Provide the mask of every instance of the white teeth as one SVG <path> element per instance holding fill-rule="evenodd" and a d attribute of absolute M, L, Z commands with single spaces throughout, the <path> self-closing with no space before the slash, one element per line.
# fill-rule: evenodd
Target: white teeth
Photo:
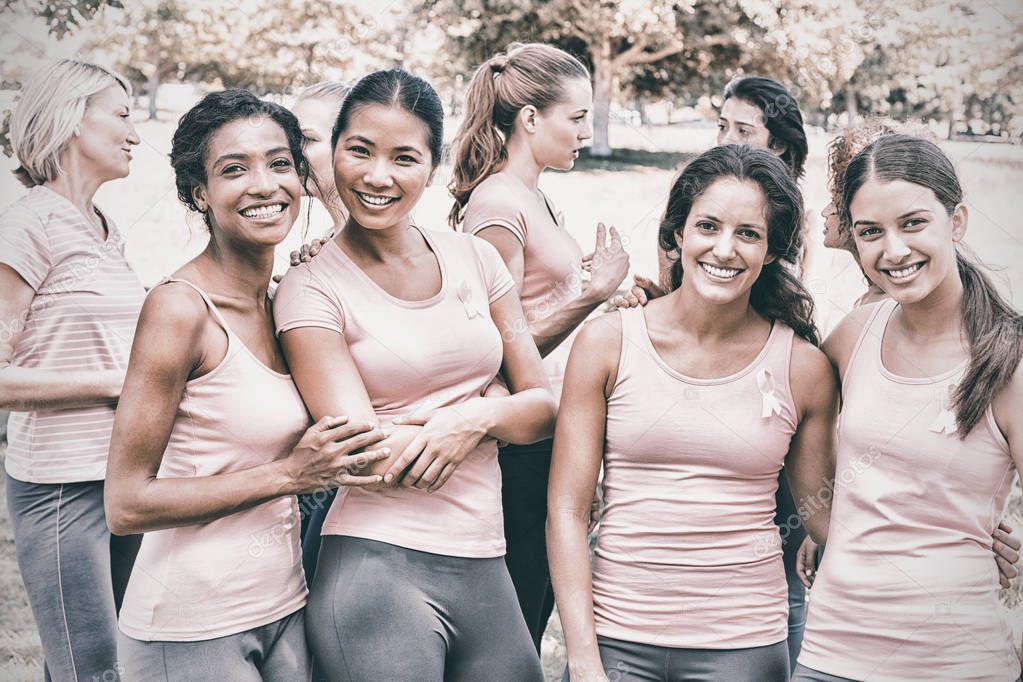
<path fill-rule="evenodd" d="M 271 205 L 256 207 L 244 210 L 241 212 L 243 216 L 250 218 L 268 218 L 281 212 L 284 208 L 283 204 L 273 204 Z"/>
<path fill-rule="evenodd" d="M 355 193 L 366 203 L 376 206 L 385 206 L 397 200 L 397 197 L 391 197 L 371 195 L 359 192 Z"/>
<path fill-rule="evenodd" d="M 923 263 L 919 263 L 900 269 L 893 269 L 885 270 L 886 274 L 891 278 L 896 279 L 903 279 L 913 274 L 923 266 Z"/>
<path fill-rule="evenodd" d="M 716 277 L 726 279 L 730 279 L 738 275 L 742 270 L 731 268 L 724 268 L 715 266 L 702 262 L 698 264 L 708 273 Z"/>

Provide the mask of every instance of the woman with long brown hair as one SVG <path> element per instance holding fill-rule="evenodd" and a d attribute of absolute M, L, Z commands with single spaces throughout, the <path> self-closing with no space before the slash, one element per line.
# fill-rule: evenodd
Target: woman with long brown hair
<path fill-rule="evenodd" d="M 552 568 L 572 681 L 605 681 L 626 670 L 628 679 L 658 680 L 699 679 L 783 682 L 789 676 L 787 583 L 775 520 L 776 481 L 783 470 L 800 500 L 812 500 L 828 477 L 838 390 L 826 359 L 819 349 L 811 296 L 789 270 L 800 254 L 802 198 L 785 165 L 774 154 L 744 146 L 725 145 L 704 153 L 685 168 L 673 185 L 659 233 L 660 248 L 671 253 L 671 292 L 647 304 L 595 319 L 585 327 L 573 349 L 565 382 L 565 398 L 557 423 L 549 500 Z M 602 468 L 605 504 L 591 570 L 585 520 L 589 496 Z M 820 539 L 827 531 L 827 505 L 805 506 L 806 527 Z"/>
<path fill-rule="evenodd" d="M 926 140 L 903 135 L 882 136 L 857 154 L 847 168 L 842 191 L 843 222 L 850 227 L 863 270 L 891 299 L 854 309 L 830 336 L 824 348 L 841 377 L 843 404 L 838 438 L 836 482 L 826 558 L 815 580 L 803 647 L 794 679 L 804 682 L 915 678 L 968 680 L 1017 679 L 1021 674 L 1009 624 L 999 616 L 997 570 L 990 560 L 991 536 L 1005 511 L 1012 481 L 1023 464 L 1023 374 L 1019 369 L 1023 348 L 1023 317 L 1000 294 L 962 246 L 969 216 L 955 168 L 938 146 Z"/>

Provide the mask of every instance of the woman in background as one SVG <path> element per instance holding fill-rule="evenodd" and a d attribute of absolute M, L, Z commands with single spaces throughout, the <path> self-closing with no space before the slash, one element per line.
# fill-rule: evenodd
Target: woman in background
<path fill-rule="evenodd" d="M 577 58 L 548 44 L 512 44 L 504 54 L 496 55 L 477 69 L 466 93 L 466 114 L 452 145 L 454 168 L 450 189 L 455 201 L 450 214 L 450 225 L 494 244 L 514 278 L 528 329 L 542 357 L 556 397 L 560 396 L 562 377 L 573 333 L 588 315 L 612 295 L 628 273 L 628 259 L 616 229 L 598 225 L 595 252 L 589 258 L 589 280 L 583 280 L 583 252 L 565 228 L 563 217 L 538 184 L 546 167 L 569 171 L 592 132 L 589 116 L 593 101 L 589 72 Z M 537 650 L 554 604 L 545 547 L 546 499 L 552 444 L 550 439 L 529 445 L 507 445 L 500 450 L 507 564 L 515 586 L 520 608 Z"/>
<path fill-rule="evenodd" d="M 330 217 L 332 225 L 325 236 L 329 238 L 344 226 L 349 214 L 341 201 L 333 181 L 333 160 L 330 142 L 333 125 L 341 105 L 350 88 L 347 84 L 337 81 L 325 81 L 306 88 L 299 94 L 290 108 L 299 121 L 306 141 L 303 147 L 309 166 L 309 177 L 306 188 L 310 197 L 320 202 Z"/>
<path fill-rule="evenodd" d="M 320 202 L 330 217 L 332 224 L 322 240 L 312 242 L 313 256 L 325 240 L 335 236 L 348 219 L 348 211 L 340 199 L 333 177 L 333 154 L 330 142 L 333 126 L 342 103 L 350 88 L 347 84 L 336 81 L 324 81 L 304 89 L 297 97 L 291 108 L 300 123 L 305 141 L 303 149 L 309 164 L 309 176 L 306 186 L 309 196 Z M 320 545 L 320 531 L 327 512 L 336 495 L 336 489 L 315 492 L 298 497 L 302 518 L 301 535 L 302 543 L 303 565 L 307 581 L 311 584 L 313 578 Z"/>
<path fill-rule="evenodd" d="M 104 482 L 115 404 L 120 395 L 131 344 L 145 292 L 124 256 L 124 238 L 107 215 L 93 203 L 95 192 L 106 182 L 128 176 L 132 147 L 141 142 L 131 121 L 131 86 L 122 76 L 94 64 L 64 59 L 42 70 L 24 85 L 11 122 L 11 140 L 20 165 L 15 174 L 30 190 L 0 216 L 0 342 L 0 408 L 11 410 L 5 463 L 7 504 L 12 523 L 18 563 L 41 640 L 46 680 L 102 679 L 118 669 L 116 651 L 117 613 L 141 536 L 111 536 L 103 509 Z"/>

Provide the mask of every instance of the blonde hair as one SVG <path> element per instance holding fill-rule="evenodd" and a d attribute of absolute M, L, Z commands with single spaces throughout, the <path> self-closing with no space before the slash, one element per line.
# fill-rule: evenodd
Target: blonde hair
<path fill-rule="evenodd" d="M 876 140 L 889 135 L 902 134 L 933 141 L 933 135 L 927 126 L 917 121 L 901 122 L 886 118 L 872 117 L 846 127 L 833 139 L 827 145 L 828 185 L 832 200 L 840 218 L 839 235 L 851 247 L 852 238 L 849 226 L 843 216 L 847 215 L 844 205 L 843 190 L 847 170 L 851 161 L 858 153 Z"/>
<path fill-rule="evenodd" d="M 304 88 L 297 96 L 291 108 L 304 101 L 313 100 L 322 100 L 335 101 L 337 105 L 335 113 L 335 123 L 332 123 L 327 139 L 328 143 L 339 112 L 341 105 L 351 90 L 351 85 L 340 81 L 323 81 Z M 321 179 L 311 166 L 308 179 L 312 182 L 321 201 L 324 205 L 328 205 L 341 211 L 344 216 L 348 216 L 348 211 L 341 201 L 333 177 Z M 307 228 L 310 221 L 310 215 L 307 210 Z"/>
<path fill-rule="evenodd" d="M 558 48 L 542 43 L 513 44 L 502 54 L 496 55 L 477 69 L 466 93 L 466 109 L 463 121 L 452 143 L 454 169 L 449 189 L 455 200 L 448 219 L 452 227 L 457 227 L 462 210 L 476 186 L 492 174 L 499 171 L 507 160 L 506 141 L 512 132 L 515 119 L 521 109 L 531 105 L 542 111 L 561 100 L 564 94 L 564 82 L 569 79 L 590 77 L 587 68 L 574 56 Z"/>
<path fill-rule="evenodd" d="M 333 99 L 337 101 L 339 106 L 352 88 L 349 84 L 339 81 L 323 81 L 304 88 L 295 99 L 295 103 L 305 100 L 312 99 Z"/>
<path fill-rule="evenodd" d="M 27 81 L 22 88 L 20 98 L 11 119 L 10 136 L 13 148 L 21 165 L 13 173 L 27 188 L 39 185 L 56 178 L 61 174 L 60 157 L 70 141 L 78 132 L 90 99 L 112 85 L 120 85 L 130 97 L 132 91 L 130 83 L 121 75 L 95 64 L 69 59 L 63 59 L 44 68 Z"/>

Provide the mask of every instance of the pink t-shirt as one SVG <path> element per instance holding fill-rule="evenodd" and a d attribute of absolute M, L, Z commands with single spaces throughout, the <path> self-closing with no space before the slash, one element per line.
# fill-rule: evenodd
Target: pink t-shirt
<path fill-rule="evenodd" d="M 581 262 L 583 254 L 579 245 L 564 227 L 563 215 L 554 208 L 545 195 L 528 187 L 511 173 L 499 172 L 487 178 L 474 189 L 465 208 L 460 230 L 473 235 L 488 227 L 501 227 L 510 231 L 523 246 L 524 268 L 522 288 L 520 295 L 524 314 L 528 323 L 544 319 L 580 294 L 583 281 Z M 560 398 L 564 372 L 574 333 L 543 359 L 555 398 Z"/>
<path fill-rule="evenodd" d="M 226 636 L 272 623 L 302 608 L 307 595 L 299 538 L 301 521 L 295 496 L 284 496 L 207 523 L 147 532 L 133 568 L 120 613 L 119 627 L 129 637 L 145 641 L 200 641 Z M 214 475 L 255 467 L 288 456 L 310 423 L 304 404 L 290 376 L 276 372 L 256 358 L 230 328 L 206 294 L 199 289 L 212 315 L 228 334 L 228 349 L 224 358 L 209 374 L 187 381 L 157 477 L 164 478 L 188 478 Z"/>
<path fill-rule="evenodd" d="M 13 366 L 65 372 L 126 369 L 138 316 L 145 296 L 144 289 L 124 257 L 124 238 L 108 217 L 106 236 L 63 196 L 43 186 L 35 186 L 0 215 L 0 262 L 14 269 L 35 291 L 24 327 L 14 348 Z M 7 473 L 17 480 L 35 483 L 64 483 L 104 479 L 115 407 L 112 403 L 87 407 L 12 412 L 8 426 Z"/>
<path fill-rule="evenodd" d="M 426 409 L 455 405 L 482 394 L 501 368 L 503 353 L 501 335 L 490 315 L 489 306 L 515 285 L 495 248 L 481 239 L 452 232 L 437 232 L 419 229 L 439 261 L 442 279 L 441 291 L 427 300 L 411 301 L 394 298 L 374 282 L 331 240 L 312 262 L 289 269 L 273 300 L 278 333 L 301 327 L 320 327 L 342 333 L 380 421 Z M 416 550 L 461 557 L 496 557 L 505 553 L 500 476 L 495 441 L 487 439 L 465 459 L 445 485 L 433 494 L 415 489 L 368 491 L 358 488 L 341 489 L 323 525 L 323 534 L 362 537 Z M 335 381 L 354 381 L 358 377 L 334 377 Z"/>
<path fill-rule="evenodd" d="M 607 401 L 603 488 L 605 507 L 599 528 L 592 573 L 594 612 L 597 634 L 619 640 L 673 648 L 733 649 L 764 646 L 783 641 L 787 635 L 787 590 L 778 529 L 774 522 L 776 484 L 798 422 L 788 383 L 793 330 L 776 321 L 761 352 L 747 367 L 719 380 L 682 376 L 661 359 L 649 338 L 643 307 L 620 311 L 624 336 L 616 382 Z"/>
<path fill-rule="evenodd" d="M 1004 514 L 1015 470 L 1006 442 L 989 410 L 964 440 L 958 437 L 949 398 L 950 388 L 961 380 L 964 366 L 930 378 L 910 378 L 893 375 L 881 364 L 881 342 L 896 302 L 878 302 L 852 354 L 843 382 L 843 402 L 838 434 L 837 466 L 827 549 L 810 596 L 800 663 L 819 672 L 861 680 L 1015 680 L 1021 675 L 1011 629 L 998 599 L 999 577 L 991 551 L 993 531 Z"/>

